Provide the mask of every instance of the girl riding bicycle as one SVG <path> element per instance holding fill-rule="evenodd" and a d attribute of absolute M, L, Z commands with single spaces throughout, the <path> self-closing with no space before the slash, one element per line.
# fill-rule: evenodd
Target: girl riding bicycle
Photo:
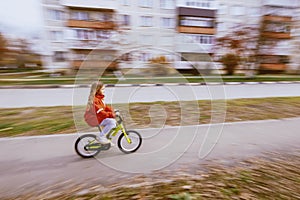
<path fill-rule="evenodd" d="M 114 114 L 113 108 L 105 104 L 104 99 L 105 95 L 105 87 L 103 83 L 99 81 L 98 82 L 94 82 L 91 87 L 86 110 L 84 116 L 85 121 L 91 126 L 94 127 L 98 126 L 103 127 L 102 131 L 100 131 L 100 133 L 99 142 L 103 144 L 107 144 L 111 142 L 106 138 L 106 135 L 111 129 L 116 127 L 115 112 Z"/>

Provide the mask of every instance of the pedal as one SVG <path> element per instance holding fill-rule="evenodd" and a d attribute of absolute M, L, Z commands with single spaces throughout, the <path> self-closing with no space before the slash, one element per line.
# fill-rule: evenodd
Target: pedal
<path fill-rule="evenodd" d="M 113 147 L 117 146 L 112 142 L 110 142 L 111 146 Z"/>
<path fill-rule="evenodd" d="M 107 143 L 109 144 L 102 144 L 101 146 L 101 150 L 109 150 L 111 146 L 111 143 Z"/>

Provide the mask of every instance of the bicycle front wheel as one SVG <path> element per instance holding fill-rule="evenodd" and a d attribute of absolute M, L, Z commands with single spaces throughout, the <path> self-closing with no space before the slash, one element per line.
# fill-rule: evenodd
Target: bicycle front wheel
<path fill-rule="evenodd" d="M 124 134 L 124 133 L 121 134 L 118 139 L 118 147 L 122 152 L 127 153 L 132 153 L 138 150 L 140 147 L 142 143 L 142 139 L 141 135 L 138 132 L 131 130 L 127 131 L 126 132 L 127 138 Z"/>
<path fill-rule="evenodd" d="M 82 136 L 81 136 L 76 140 L 75 145 L 75 150 L 78 155 L 84 158 L 90 158 L 95 156 L 100 152 L 101 148 L 101 146 L 98 141 L 95 135 L 91 134 L 87 134 Z"/>

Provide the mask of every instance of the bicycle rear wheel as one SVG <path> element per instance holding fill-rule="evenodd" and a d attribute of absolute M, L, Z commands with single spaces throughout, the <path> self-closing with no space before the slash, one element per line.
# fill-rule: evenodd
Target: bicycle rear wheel
<path fill-rule="evenodd" d="M 142 143 L 142 139 L 141 135 L 138 132 L 131 130 L 127 131 L 126 132 L 126 133 L 130 141 L 130 143 L 128 142 L 126 137 L 125 137 L 124 133 L 121 134 L 118 139 L 118 147 L 122 152 L 127 153 L 132 153 L 138 150 L 140 147 Z"/>
<path fill-rule="evenodd" d="M 96 156 L 101 150 L 101 143 L 100 145 L 95 135 L 91 134 L 87 134 L 82 136 L 81 136 L 76 140 L 75 145 L 75 150 L 78 155 L 84 158 L 90 158 Z"/>

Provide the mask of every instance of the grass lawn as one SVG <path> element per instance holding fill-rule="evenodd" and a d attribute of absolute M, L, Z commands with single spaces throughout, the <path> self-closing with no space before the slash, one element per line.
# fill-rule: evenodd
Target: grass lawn
<path fill-rule="evenodd" d="M 250 78 L 243 76 L 227 76 L 223 75 L 221 76 L 207 76 L 203 77 L 199 76 L 193 76 L 171 77 L 141 77 L 133 76 L 127 77 L 123 80 L 120 80 L 113 76 L 105 76 L 100 79 L 106 84 L 131 84 L 160 83 L 185 83 L 189 82 L 192 83 L 215 82 L 264 82 L 293 81 L 300 81 L 300 76 L 290 75 L 258 75 L 252 78 Z M 70 84 L 68 85 L 77 84 L 86 84 L 90 83 L 90 78 L 86 77 L 76 78 L 76 76 L 68 76 L 50 77 L 46 75 L 42 74 L 29 74 L 29 76 L 26 76 L 19 74 L 10 75 L 0 74 L 0 86 L 26 85 L 59 85 Z M 95 80 L 95 77 L 91 78 Z"/>
<path fill-rule="evenodd" d="M 133 103 L 129 105 L 129 110 L 127 104 L 112 105 L 116 108 L 120 109 L 125 117 L 127 128 L 137 128 L 160 127 L 163 125 L 171 126 L 186 125 L 192 125 L 214 123 L 221 123 L 224 116 L 226 122 L 232 122 L 252 120 L 278 119 L 283 118 L 300 117 L 300 97 L 290 97 L 287 98 L 244 99 L 232 100 L 226 101 L 226 114 L 223 109 L 217 110 L 212 110 L 212 103 L 209 101 L 188 102 L 168 102 L 146 103 Z M 75 133 L 77 132 L 74 121 L 72 107 L 68 106 L 62 106 L 58 107 L 32 107 L 8 109 L 0 108 L 0 137 L 21 136 Z M 90 129 L 85 123 L 82 118 L 83 114 L 75 112 L 77 129 L 83 131 L 96 131 L 96 129 Z M 182 113 L 181 107 L 187 108 L 188 114 Z M 194 111 L 195 105 L 199 106 L 200 112 Z M 211 115 L 219 117 L 220 120 L 214 120 Z M 83 107 L 78 108 L 83 110 Z"/>

